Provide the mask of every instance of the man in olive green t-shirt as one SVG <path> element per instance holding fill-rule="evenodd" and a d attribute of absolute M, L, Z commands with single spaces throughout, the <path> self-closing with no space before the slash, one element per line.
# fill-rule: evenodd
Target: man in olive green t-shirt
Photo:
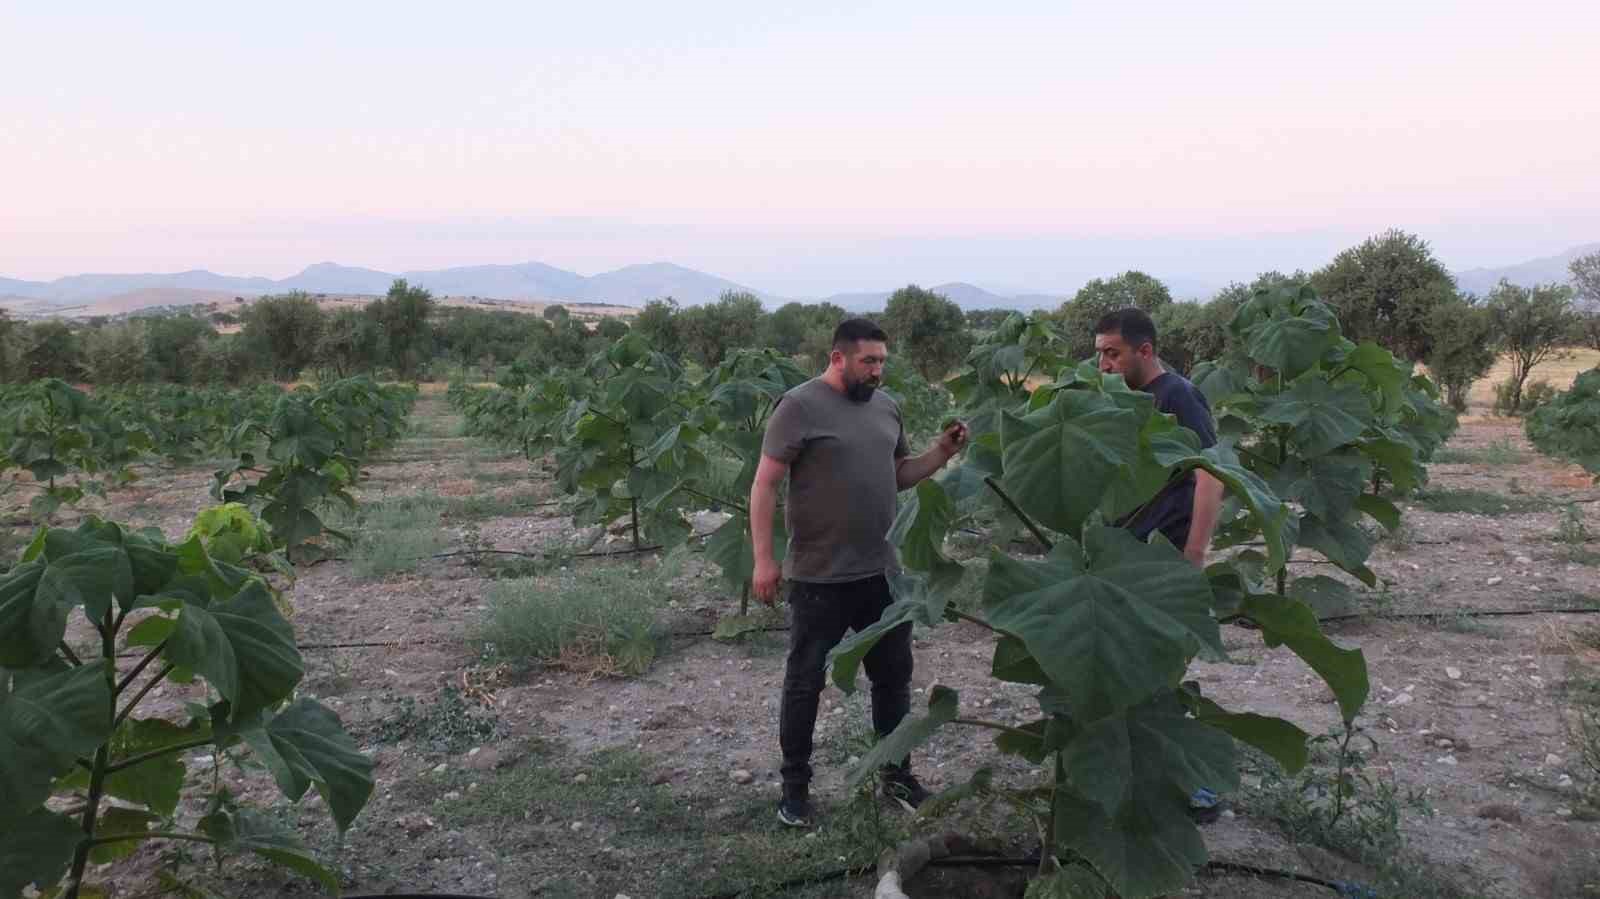
<path fill-rule="evenodd" d="M 923 455 L 910 457 L 897 403 L 877 390 L 887 356 L 887 336 L 874 322 L 854 318 L 837 326 L 827 371 L 784 394 L 768 423 L 750 500 L 754 557 L 753 591 L 762 602 L 774 603 L 782 576 L 790 579 L 791 632 L 780 714 L 783 790 L 778 819 L 788 826 L 809 826 L 812 814 L 809 797 L 814 728 L 828 653 L 850 629 L 861 630 L 872 625 L 892 602 L 886 575 L 897 566 L 886 535 L 896 515 L 896 494 L 934 473 L 966 444 L 966 426 L 954 423 Z M 880 737 L 892 732 L 909 711 L 912 664 L 910 623 L 885 635 L 862 661 L 872 685 L 872 723 Z M 928 795 L 904 763 L 885 770 L 885 793 L 916 806 Z M 785 521 L 790 537 L 782 573 L 773 559 L 771 525 L 778 489 L 787 477 L 789 484 Z"/>

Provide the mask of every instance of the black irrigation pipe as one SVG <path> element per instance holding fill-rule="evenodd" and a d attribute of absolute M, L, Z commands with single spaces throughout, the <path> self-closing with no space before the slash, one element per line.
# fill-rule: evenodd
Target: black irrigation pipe
<path fill-rule="evenodd" d="M 1325 623 L 1370 618 L 1390 620 L 1405 619 L 1433 619 L 1449 617 L 1508 617 L 1544 614 L 1600 614 L 1600 607 L 1569 607 L 1563 608 L 1505 609 L 1476 610 L 1470 609 L 1444 610 L 1421 612 L 1361 612 L 1347 613 L 1319 618 L 1319 623 Z"/>

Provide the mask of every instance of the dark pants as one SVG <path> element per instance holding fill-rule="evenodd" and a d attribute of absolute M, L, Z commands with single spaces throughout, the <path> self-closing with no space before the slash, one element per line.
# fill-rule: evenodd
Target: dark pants
<path fill-rule="evenodd" d="M 783 755 L 782 778 L 786 788 L 808 785 L 813 773 L 809 761 L 813 751 L 815 726 L 820 694 L 825 684 L 826 655 L 851 629 L 860 631 L 874 624 L 893 601 L 886 578 L 881 575 L 863 580 L 835 584 L 793 583 L 790 589 L 791 629 L 780 716 L 780 743 Z M 871 684 L 872 725 L 880 738 L 892 732 L 909 712 L 913 662 L 911 644 L 912 626 L 909 622 L 886 633 L 862 660 Z"/>

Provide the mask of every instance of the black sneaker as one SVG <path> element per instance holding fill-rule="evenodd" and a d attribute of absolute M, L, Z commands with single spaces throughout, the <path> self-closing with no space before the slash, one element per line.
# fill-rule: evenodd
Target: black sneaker
<path fill-rule="evenodd" d="M 898 802 L 909 811 L 914 811 L 919 807 L 932 795 L 909 770 L 890 770 L 884 772 L 883 795 Z"/>
<path fill-rule="evenodd" d="M 808 828 L 812 826 L 813 810 L 808 798 L 808 791 L 803 787 L 798 789 L 786 786 L 778 807 L 778 821 L 785 826 L 797 828 Z"/>

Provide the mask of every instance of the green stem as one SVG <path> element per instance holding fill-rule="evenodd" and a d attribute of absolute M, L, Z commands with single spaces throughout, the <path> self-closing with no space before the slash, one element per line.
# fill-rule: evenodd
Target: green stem
<path fill-rule="evenodd" d="M 1277 430 L 1278 436 L 1278 470 L 1281 470 L 1288 457 L 1287 444 L 1287 430 L 1280 426 Z M 1287 576 L 1287 563 L 1278 569 L 1276 573 L 1276 582 L 1277 594 L 1281 597 L 1286 596 Z M 1292 546 L 1287 552 L 1292 556 Z M 1280 391 L 1282 376 L 1280 371 Z"/>
<path fill-rule="evenodd" d="M 216 843 L 213 838 L 200 834 L 177 831 L 144 831 L 117 834 L 110 836 L 94 838 L 87 841 L 86 845 L 93 846 L 123 841 L 151 839 L 162 839 L 183 840 L 207 843 Z"/>
<path fill-rule="evenodd" d="M 175 666 L 169 663 L 148 681 L 140 690 L 124 707 L 116 716 L 113 722 L 113 729 L 120 725 L 131 713 L 133 709 L 143 698 L 173 670 Z"/>
<path fill-rule="evenodd" d="M 1007 506 L 1048 550 L 1053 550 L 1054 544 L 1044 533 L 1041 528 L 1028 517 L 1017 504 L 998 484 L 992 476 L 984 476 L 984 483 L 994 491 Z"/>
<path fill-rule="evenodd" d="M 99 806 L 104 792 L 105 780 L 110 771 L 110 737 L 96 749 L 82 821 L 82 831 L 85 839 L 76 847 L 64 899 L 78 899 L 97 823 Z M 105 684 L 109 693 L 114 695 L 116 645 L 111 613 L 108 608 L 101 629 Z"/>
<path fill-rule="evenodd" d="M 680 485 L 678 489 L 691 495 L 716 503 L 736 509 L 748 516 L 748 509 L 744 506 L 738 503 L 705 493 L 689 487 Z"/>
<path fill-rule="evenodd" d="M 998 634 L 1002 632 L 992 626 L 981 618 L 961 611 L 953 608 L 947 607 L 946 614 L 960 620 L 967 621 L 978 625 L 993 632 Z"/>
<path fill-rule="evenodd" d="M 137 676 L 142 673 L 145 669 L 164 649 L 166 641 L 162 641 L 144 657 L 139 662 L 117 685 L 115 694 L 120 695 Z"/>
<path fill-rule="evenodd" d="M 978 719 L 956 718 L 950 723 L 971 726 L 1000 731 L 1031 739 L 1035 738 L 1037 735 L 1021 729 L 994 722 Z"/>
<path fill-rule="evenodd" d="M 75 667 L 81 666 L 83 663 L 63 639 L 59 644 L 58 648 L 67 662 Z"/>

